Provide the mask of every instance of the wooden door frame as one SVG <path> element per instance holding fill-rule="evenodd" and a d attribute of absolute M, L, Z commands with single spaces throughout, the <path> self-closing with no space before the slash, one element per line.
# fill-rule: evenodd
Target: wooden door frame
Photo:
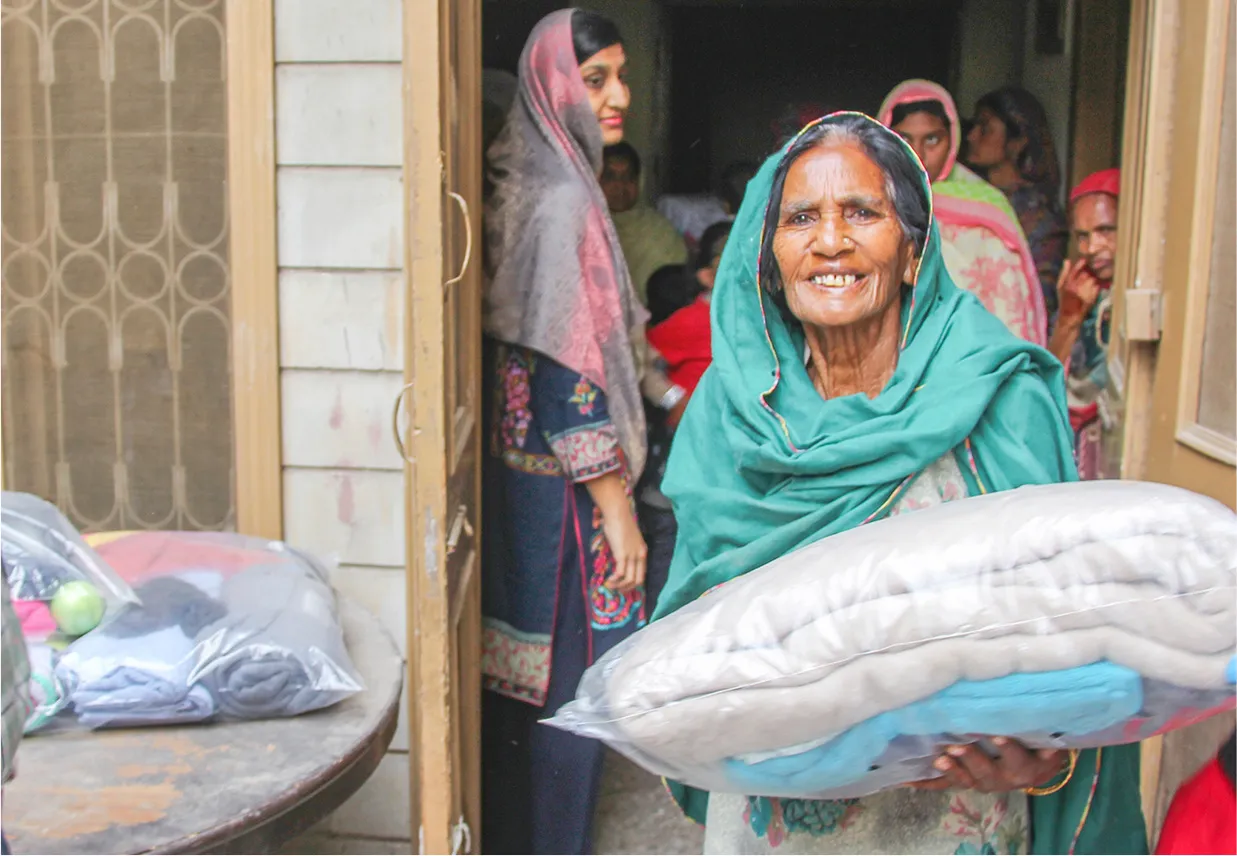
<path fill-rule="evenodd" d="M 1136 0 L 1132 5 L 1127 69 L 1125 113 L 1122 141 L 1122 191 L 1119 208 L 1118 233 L 1121 237 L 1114 279 L 1114 345 L 1109 356 L 1110 370 L 1125 411 L 1120 477 L 1139 480 L 1146 470 L 1151 425 L 1145 415 L 1151 401 L 1157 345 L 1153 342 L 1129 342 L 1125 338 L 1126 291 L 1136 288 L 1159 291 L 1165 269 L 1162 242 L 1148 238 L 1162 232 L 1167 216 L 1167 180 L 1171 155 L 1171 122 L 1173 110 L 1179 0 Z"/>
<path fill-rule="evenodd" d="M 442 454 L 405 457 L 407 589 L 408 712 L 411 754 L 410 773 L 410 818 L 421 852 L 448 853 L 452 849 L 439 833 L 452 822 L 451 793 L 422 794 L 420 784 L 427 769 L 445 769 L 451 776 L 454 767 L 448 722 L 422 716 L 422 708 L 439 707 L 450 694 L 450 639 L 439 631 L 449 620 L 449 601 L 442 594 L 440 558 L 445 550 L 446 419 L 420 417 L 442 412 L 442 390 L 415 383 L 417 375 L 441 377 L 444 370 L 444 329 L 434 319 L 442 315 L 441 291 L 416 287 L 423 282 L 439 285 L 444 281 L 442 188 L 440 29 L 438 0 L 402 0 L 403 30 L 402 76 L 404 153 L 403 180 L 405 215 L 404 257 L 405 285 L 405 377 L 409 415 L 405 447 L 412 450 L 412 435 L 417 434 L 417 448 L 442 449 Z M 438 618 L 423 634 L 418 618 L 430 611 Z"/>
<path fill-rule="evenodd" d="M 1210 103 L 1222 89 L 1224 66 L 1215 59 L 1223 60 L 1233 0 L 1136 0 L 1132 3 L 1123 140 L 1123 170 L 1118 229 L 1120 240 L 1114 291 L 1114 336 L 1109 358 L 1111 375 L 1124 404 L 1122 479 L 1146 479 L 1152 472 L 1153 443 L 1163 440 L 1154 409 L 1158 360 L 1162 353 L 1181 357 L 1181 402 L 1169 415 L 1172 439 L 1191 458 L 1202 458 L 1181 429 L 1197 403 L 1197 377 L 1186 377 L 1199 368 L 1197 359 L 1191 361 L 1191 348 L 1199 343 L 1126 341 L 1126 291 L 1134 289 L 1173 299 L 1165 311 L 1185 311 L 1183 335 L 1201 339 L 1200 319 L 1189 316 L 1205 306 L 1210 245 L 1215 195 L 1214 168 L 1219 149 L 1219 115 L 1210 115 Z M 1142 743 L 1141 793 L 1144 814 L 1153 842 L 1160 813 L 1163 737 L 1155 737 Z M 1174 258 L 1186 262 L 1169 268 L 1165 262 L 1173 245 L 1180 249 L 1182 228 L 1187 229 L 1188 252 L 1174 252 Z M 1181 198 L 1187 191 L 1192 199 L 1186 225 L 1173 221 L 1181 212 Z M 1196 50 L 1194 36 L 1206 34 L 1202 51 Z M 1199 470 L 1192 467 L 1180 477 L 1187 483 Z M 1164 283 L 1172 275 L 1173 292 L 1166 296 Z"/>
<path fill-rule="evenodd" d="M 452 2 L 451 10 L 474 37 L 476 67 L 463 72 L 457 86 L 477 84 L 480 75 L 479 0 L 402 0 L 405 240 L 405 386 L 400 399 L 407 401 L 409 421 L 395 430 L 405 439 L 405 476 L 408 625 L 408 712 L 411 741 L 411 818 L 421 853 L 477 852 L 479 840 L 479 795 L 468 771 L 481 769 L 477 751 L 464 751 L 459 738 L 480 741 L 479 686 L 475 705 L 457 698 L 460 662 L 475 655 L 479 661 L 480 629 L 456 646 L 456 627 L 468 628 L 452 597 L 467 585 L 469 597 L 458 608 L 479 615 L 478 556 L 453 586 L 449 542 L 460 537 L 456 524 L 467 521 L 458 508 L 449 507 L 450 482 L 464 448 L 459 435 L 466 423 L 478 455 L 479 419 L 465 423 L 445 411 L 444 392 L 456 379 L 448 376 L 447 343 L 446 288 L 464 285 L 444 257 L 445 217 L 466 216 L 476 241 L 480 241 L 479 210 L 455 212 L 448 191 L 471 195 L 475 210 L 480 194 L 480 170 L 470 166 L 458 187 L 445 187 L 447 157 L 443 135 L 447 94 L 442 65 L 448 18 L 442 14 L 441 2 Z M 474 546 L 479 538 L 479 464 L 474 475 L 475 522 L 465 527 Z M 479 263 L 479 242 L 472 252 L 472 265 Z M 479 380 L 472 404 L 480 408 Z M 470 364 L 480 368 L 479 352 Z"/>
<path fill-rule="evenodd" d="M 1234 441 L 1197 423 L 1200 392 L 1205 318 L 1212 273 L 1212 246 L 1215 235 L 1215 211 L 1218 193 L 1217 178 L 1221 147 L 1232 143 L 1221 139 L 1222 109 L 1233 2 L 1229 0 L 1207 0 L 1206 39 L 1202 46 L 1202 84 L 1198 94 L 1201 102 L 1194 148 L 1195 172 L 1192 193 L 1189 254 L 1187 258 L 1184 322 L 1178 408 L 1175 414 L 1174 440 L 1194 451 L 1231 466 L 1237 464 Z"/>
<path fill-rule="evenodd" d="M 228 202 L 231 291 L 232 409 L 235 480 L 236 531 L 273 539 L 282 538 L 282 452 L 278 326 L 277 229 L 274 102 L 274 0 L 226 0 L 225 12 L 227 95 Z"/>

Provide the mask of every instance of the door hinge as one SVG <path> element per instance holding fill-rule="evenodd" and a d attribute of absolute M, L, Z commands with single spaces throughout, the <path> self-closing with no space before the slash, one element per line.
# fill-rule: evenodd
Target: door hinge
<path fill-rule="evenodd" d="M 1162 292 L 1157 289 L 1143 289 L 1128 289 L 1124 295 L 1125 316 L 1124 322 L 1126 341 L 1155 342 L 1160 340 L 1162 332 Z"/>

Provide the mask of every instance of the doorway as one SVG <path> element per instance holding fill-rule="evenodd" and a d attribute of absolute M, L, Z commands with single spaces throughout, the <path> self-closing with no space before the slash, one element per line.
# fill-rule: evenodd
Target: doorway
<path fill-rule="evenodd" d="M 661 189 L 671 193 L 697 193 L 712 190 L 728 163 L 762 161 L 784 137 L 798 130 L 803 111 L 818 115 L 843 109 L 875 114 L 888 91 L 907 78 L 924 78 L 949 84 L 955 74 L 954 59 L 958 30 L 959 2 L 858 5 L 806 1 L 773 6 L 703 4 L 668 5 L 664 18 L 670 57 L 669 158 Z"/>

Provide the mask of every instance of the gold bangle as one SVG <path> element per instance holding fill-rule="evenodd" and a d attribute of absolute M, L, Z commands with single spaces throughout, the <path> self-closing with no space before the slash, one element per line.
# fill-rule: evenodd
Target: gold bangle
<path fill-rule="evenodd" d="M 1070 750 L 1069 751 L 1068 769 L 1065 773 L 1064 778 L 1058 783 L 1054 785 L 1042 787 L 1030 787 L 1024 789 L 1025 793 L 1032 796 L 1045 796 L 1053 794 L 1064 788 L 1070 781 L 1075 771 L 1079 754 L 1078 750 Z"/>

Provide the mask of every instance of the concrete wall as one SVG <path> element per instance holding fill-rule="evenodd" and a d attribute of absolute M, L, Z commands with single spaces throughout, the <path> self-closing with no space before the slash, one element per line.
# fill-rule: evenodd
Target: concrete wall
<path fill-rule="evenodd" d="M 963 117 L 971 115 L 976 100 L 986 92 L 1010 84 L 1021 85 L 1040 100 L 1048 116 L 1062 176 L 1066 176 L 1072 130 L 1074 53 L 1075 47 L 1073 0 L 1066 2 L 1067 23 L 1065 49 L 1061 55 L 1040 55 L 1035 48 L 1035 14 L 1039 0 L 964 0 L 960 20 L 961 49 L 954 95 Z"/>
<path fill-rule="evenodd" d="M 1073 20 L 1073 2 L 1067 2 L 1067 19 L 1065 49 L 1062 54 L 1051 56 L 1038 55 L 1035 49 L 1035 20 L 1034 9 L 1039 0 L 1029 4 L 1025 24 L 1021 85 L 1038 98 L 1045 109 L 1051 129 L 1063 180 L 1067 173 L 1067 156 L 1070 146 L 1072 108 L 1073 102 L 1073 57 L 1074 45 Z M 1066 190 L 1062 187 L 1062 200 Z"/>
<path fill-rule="evenodd" d="M 1020 83 L 1021 70 L 1028 15 L 1026 0 L 965 0 L 959 17 L 960 56 L 953 94 L 962 116 L 971 116 L 976 100 L 987 92 L 1005 85 Z"/>
<path fill-rule="evenodd" d="M 339 562 L 333 581 L 338 590 L 377 614 L 403 650 L 406 637 L 403 468 L 389 432 L 390 408 L 403 382 L 403 279 L 401 3 L 397 0 L 276 0 L 276 109 L 279 299 L 282 388 L 285 536 L 289 542 Z M 288 852 L 407 853 L 411 847 L 409 756 L 404 712 L 391 752 L 357 795 Z"/>

